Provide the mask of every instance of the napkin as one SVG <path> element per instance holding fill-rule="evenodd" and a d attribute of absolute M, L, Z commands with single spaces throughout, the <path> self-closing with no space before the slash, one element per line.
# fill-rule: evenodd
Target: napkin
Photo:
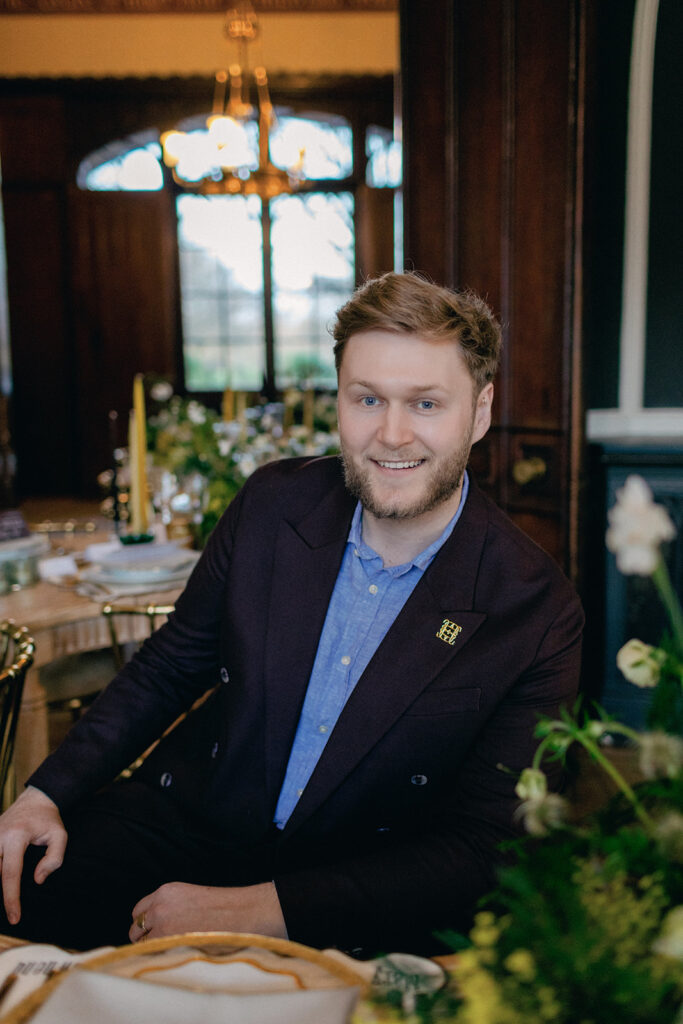
<path fill-rule="evenodd" d="M 60 972 L 81 961 L 99 956 L 115 947 L 102 947 L 79 954 L 70 953 L 59 947 L 48 944 L 23 944 L 3 951 L 0 955 L 0 982 L 11 974 L 16 975 L 16 981 L 2 1002 L 0 1016 L 4 1016 L 12 1008 L 43 983 L 54 972 Z"/>
<path fill-rule="evenodd" d="M 238 995 L 224 993 L 188 991 L 91 971 L 74 969 L 32 1017 L 31 1024 L 72 1024 L 76 1021 L 95 1021 L 99 1024 L 187 1024 L 191 1021 L 200 1021 L 204 1024 L 322 1024 L 346 1024 L 358 997 L 358 988 L 347 988 Z"/>
<path fill-rule="evenodd" d="M 78 567 L 73 555 L 65 555 L 46 558 L 41 560 L 38 565 L 39 574 L 41 578 L 49 581 L 63 577 L 75 577 L 78 573 Z"/>

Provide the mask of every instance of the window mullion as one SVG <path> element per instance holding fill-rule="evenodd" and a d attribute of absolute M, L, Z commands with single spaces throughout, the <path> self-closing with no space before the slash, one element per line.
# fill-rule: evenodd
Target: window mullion
<path fill-rule="evenodd" d="M 262 234 L 264 319 L 265 361 L 264 391 L 269 400 L 274 400 L 276 396 L 275 373 L 275 355 L 272 272 L 271 218 L 269 200 L 262 200 L 262 214 L 261 218 Z"/>

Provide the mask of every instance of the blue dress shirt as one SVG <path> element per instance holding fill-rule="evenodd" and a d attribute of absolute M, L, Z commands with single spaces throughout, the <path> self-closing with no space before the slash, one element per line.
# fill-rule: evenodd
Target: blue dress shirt
<path fill-rule="evenodd" d="M 422 575 L 452 531 L 462 512 L 469 488 L 468 476 L 465 472 L 461 497 L 457 511 L 440 536 L 415 558 L 403 565 L 384 567 L 382 557 L 362 541 L 362 510 L 359 502 L 355 510 L 342 562 L 328 609 L 274 818 L 277 827 L 284 828 L 314 769 L 347 700 L 372 657 Z"/>

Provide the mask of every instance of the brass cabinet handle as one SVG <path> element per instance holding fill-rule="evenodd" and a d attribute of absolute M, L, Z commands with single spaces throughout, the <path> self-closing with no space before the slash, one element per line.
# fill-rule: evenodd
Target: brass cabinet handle
<path fill-rule="evenodd" d="M 547 469 L 546 462 L 538 456 L 518 460 L 512 464 L 512 475 L 514 480 L 519 486 L 523 486 L 546 475 Z"/>

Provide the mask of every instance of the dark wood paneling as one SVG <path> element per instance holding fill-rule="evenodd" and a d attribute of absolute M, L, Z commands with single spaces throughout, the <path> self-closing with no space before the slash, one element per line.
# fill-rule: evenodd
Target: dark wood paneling
<path fill-rule="evenodd" d="M 418 270 L 424 270 L 441 282 L 471 287 L 488 299 L 504 325 L 504 353 L 496 388 L 493 429 L 473 452 L 472 464 L 488 490 L 518 523 L 572 572 L 576 570 L 576 523 L 570 512 L 575 507 L 581 451 L 580 361 L 581 289 L 580 273 L 583 98 L 585 43 L 583 23 L 586 0 L 434 0 L 425 8 L 403 0 L 402 63 L 404 70 L 406 253 Z M 547 472 L 524 485 L 514 476 L 515 462 L 542 456 Z"/>
<path fill-rule="evenodd" d="M 139 372 L 151 372 L 176 381 L 177 359 L 175 320 L 177 305 L 175 261 L 175 214 L 168 193 L 87 193 L 72 189 L 70 200 L 75 337 L 78 372 L 78 418 L 84 437 L 78 450 L 82 493 L 94 493 L 97 473 L 110 464 L 107 417 L 110 408 L 119 413 L 120 442 L 125 443 L 127 415 L 131 405 L 133 376 Z"/>
<path fill-rule="evenodd" d="M 457 6 L 456 34 L 458 82 L 455 98 L 458 140 L 455 185 L 456 193 L 455 218 L 451 227 L 456 243 L 456 284 L 473 287 L 508 321 L 507 295 L 508 231 L 507 215 L 509 160 L 507 135 L 500 127 L 505 125 L 506 20 L 496 17 L 501 9 L 500 0 L 470 0 Z M 474 195 L 480 198 L 475 211 L 471 206 Z"/>
<path fill-rule="evenodd" d="M 453 284 L 453 251 L 452 210 L 454 195 L 452 188 L 455 126 L 452 111 L 453 97 L 452 90 L 443 86 L 452 79 L 452 43 L 453 31 L 452 4 L 437 0 L 427 3 L 416 3 L 404 0 L 401 7 L 401 62 L 404 148 L 408 158 L 404 161 L 404 259 L 407 268 L 418 270 L 440 283 Z"/>
<path fill-rule="evenodd" d="M 394 191 L 390 189 L 371 188 L 361 184 L 356 193 L 356 277 L 360 281 L 394 269 Z"/>
<path fill-rule="evenodd" d="M 5 201 L 5 236 L 9 258 L 7 267 L 13 378 L 12 417 L 13 433 L 12 444 L 17 456 L 17 496 L 36 493 L 68 494 L 73 490 L 75 478 L 73 435 L 75 393 L 69 335 L 64 318 L 61 246 L 65 231 L 64 203 L 61 195 L 53 190 L 14 191 Z"/>
<path fill-rule="evenodd" d="M 514 123 L 510 109 L 512 93 L 511 77 L 512 73 L 511 5 L 495 0 L 465 0 L 456 7 L 455 37 L 457 77 L 453 87 L 457 148 L 453 188 L 456 196 L 452 229 L 455 240 L 456 285 L 470 287 L 485 297 L 501 320 L 505 337 L 500 370 L 495 386 L 493 409 L 494 427 L 509 422 L 508 402 L 511 323 L 510 280 L 512 153 Z M 472 460 L 473 468 L 483 485 L 498 502 L 505 505 L 508 456 L 508 437 L 504 430 L 494 429 L 478 445 Z"/>
<path fill-rule="evenodd" d="M 63 103 L 57 97 L 8 96 L 0 104 L 0 158 L 2 162 L 2 193 L 7 261 L 7 280 L 13 380 L 11 407 L 12 444 L 17 456 L 17 496 L 34 493 L 68 493 L 74 487 L 73 418 L 74 385 L 71 370 L 71 343 L 64 301 L 66 274 L 61 252 L 66 232 L 65 194 L 63 181 L 66 158 Z"/>
<path fill-rule="evenodd" d="M 4 188 L 16 186 L 23 189 L 32 184 L 63 183 L 66 163 L 66 133 L 64 103 L 61 97 L 40 95 L 7 95 L 0 100 L 0 154 L 2 161 L 2 179 Z"/>
<path fill-rule="evenodd" d="M 569 90 L 570 81 L 571 21 L 570 4 L 556 0 L 550 4 L 532 0 L 519 0 L 515 5 L 515 66 L 512 272 L 515 276 L 511 310 L 515 329 L 510 345 L 510 422 L 545 430 L 563 427 L 564 356 L 563 348 L 567 319 L 570 315 L 565 296 L 565 278 L 567 263 L 567 205 L 572 203 L 570 171 L 568 167 L 568 127 L 571 114 Z"/>

